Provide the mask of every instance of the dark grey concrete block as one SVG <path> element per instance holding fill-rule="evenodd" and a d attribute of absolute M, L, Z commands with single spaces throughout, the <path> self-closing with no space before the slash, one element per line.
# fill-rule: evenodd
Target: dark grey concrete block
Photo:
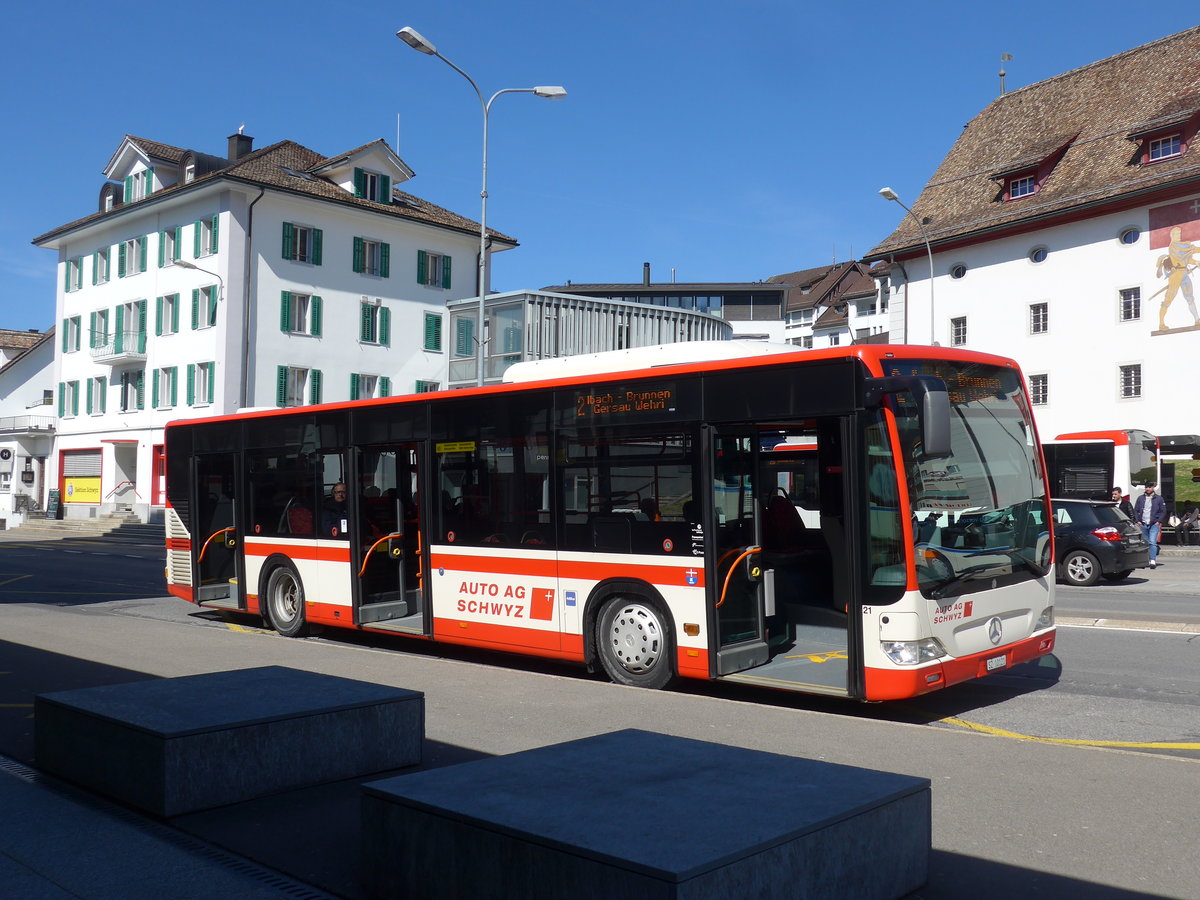
<path fill-rule="evenodd" d="M 704 898 L 899 897 L 918 888 L 927 878 L 931 840 L 931 783 L 925 779 L 755 751 L 629 729 L 515 754 L 371 782 L 363 787 L 364 884 L 371 897 L 455 898 L 459 897 L 693 900 Z"/>
<path fill-rule="evenodd" d="M 280 667 L 266 667 L 97 687 L 39 695 L 35 702 L 35 754 L 40 769 L 164 818 L 291 789 L 419 764 L 424 730 L 424 696 L 418 692 Z"/>

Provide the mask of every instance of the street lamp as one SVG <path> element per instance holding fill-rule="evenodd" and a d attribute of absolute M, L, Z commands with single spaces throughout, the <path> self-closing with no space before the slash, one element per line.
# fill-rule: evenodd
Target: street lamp
<path fill-rule="evenodd" d="M 930 242 L 922 221 L 915 216 L 911 209 L 902 202 L 896 192 L 889 187 L 884 187 L 879 190 L 880 196 L 887 200 L 896 202 L 901 206 L 917 225 L 923 238 L 927 250 L 930 269 L 929 277 L 930 283 L 930 321 L 931 325 L 930 344 L 936 346 L 935 338 L 934 311 L 934 280 L 933 257 Z"/>
<path fill-rule="evenodd" d="M 184 269 L 193 270 L 216 277 L 219 283 L 219 299 L 223 298 L 224 288 L 223 278 L 216 272 L 202 268 L 181 258 L 172 261 L 173 265 Z"/>
<path fill-rule="evenodd" d="M 426 55 L 436 56 L 460 74 L 469 82 L 479 98 L 483 115 L 482 174 L 479 264 L 479 301 L 476 342 L 477 384 L 481 387 L 484 383 L 484 345 L 485 309 L 487 286 L 487 230 L 486 221 L 488 193 L 487 188 L 488 123 L 491 105 L 501 94 L 514 93 L 530 93 L 546 99 L 562 99 L 568 95 L 562 86 L 539 86 L 521 89 L 501 89 L 485 101 L 482 92 L 474 80 L 462 69 L 437 51 L 435 46 L 412 28 L 407 26 L 397 31 L 396 36 L 409 46 Z"/>

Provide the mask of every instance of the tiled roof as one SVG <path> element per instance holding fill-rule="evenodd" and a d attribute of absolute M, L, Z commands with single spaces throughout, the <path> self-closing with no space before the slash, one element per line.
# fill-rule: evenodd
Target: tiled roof
<path fill-rule="evenodd" d="M 1200 179 L 1200 140 L 1194 141 L 1182 156 L 1146 166 L 1138 165 L 1131 135 L 1185 120 L 1200 110 L 1200 26 L 1000 96 L 968 124 L 911 207 L 917 219 L 928 217 L 926 229 L 931 243 L 956 241 L 981 233 L 1066 214 L 1081 207 L 1116 203 L 1119 199 Z M 1066 151 L 1035 194 L 1013 201 L 1002 200 L 1003 185 L 993 180 L 997 175 L 1038 162 L 1069 141 Z M 897 251 L 924 251 L 923 239 L 912 217 L 904 215 L 891 235 L 867 254 L 867 260 Z"/>
<path fill-rule="evenodd" d="M 146 154 L 151 157 L 168 161 L 178 164 L 187 151 L 184 149 L 138 137 L 127 135 L 127 139 L 133 143 Z"/>
<path fill-rule="evenodd" d="M 823 305 L 829 306 L 850 295 L 860 295 L 874 292 L 874 282 L 867 274 L 863 265 L 856 261 L 850 261 L 774 276 L 768 281 L 791 285 L 800 289 L 792 291 L 788 305 L 788 311 L 807 309 Z M 818 322 L 828 316 L 828 311 Z"/>
<path fill-rule="evenodd" d="M 647 285 L 640 282 L 626 283 L 574 283 L 543 287 L 543 291 L 557 293 L 581 293 L 588 294 L 604 292 L 611 293 L 665 294 L 685 295 L 745 292 L 786 290 L 788 286 L 766 282 L 736 283 L 654 283 Z"/>
<path fill-rule="evenodd" d="M 328 160 L 347 156 L 325 157 L 295 142 L 286 140 L 249 153 L 220 169 L 198 177 L 192 183 L 176 185 L 156 192 L 145 199 L 116 207 L 112 210 L 95 213 L 54 229 L 34 239 L 34 244 L 141 204 L 150 203 L 216 179 L 231 178 L 258 185 L 278 188 L 342 204 L 394 215 L 399 218 L 440 226 L 478 235 L 478 223 L 405 192 L 393 191 L 397 202 L 383 204 L 355 197 L 326 178 L 312 174 L 309 170 Z M 516 246 L 518 241 L 489 227 L 488 232 L 492 239 Z M 186 151 L 179 150 L 180 158 Z M 139 142 L 143 139 L 129 138 Z"/>
<path fill-rule="evenodd" d="M 38 344 L 45 338 L 45 334 L 38 332 L 0 329 L 0 349 L 13 350 L 26 350 Z"/>

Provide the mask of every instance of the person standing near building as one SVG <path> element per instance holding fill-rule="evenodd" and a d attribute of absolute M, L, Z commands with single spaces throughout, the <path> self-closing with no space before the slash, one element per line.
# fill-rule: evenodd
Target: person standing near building
<path fill-rule="evenodd" d="M 1159 548 L 1158 543 L 1166 513 L 1164 500 L 1156 493 L 1156 483 L 1148 482 L 1144 487 L 1144 494 L 1138 498 L 1134 508 L 1134 521 L 1138 524 L 1150 546 L 1150 567 L 1155 568 Z"/>
<path fill-rule="evenodd" d="M 1134 517 L 1133 507 L 1129 500 L 1124 497 L 1123 490 L 1120 486 L 1116 486 L 1112 489 L 1111 496 L 1112 502 L 1116 503 L 1118 508 L 1128 516 L 1132 520 Z"/>

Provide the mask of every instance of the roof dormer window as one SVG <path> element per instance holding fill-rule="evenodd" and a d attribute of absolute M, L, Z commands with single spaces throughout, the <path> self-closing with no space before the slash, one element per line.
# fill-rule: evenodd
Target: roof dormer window
<path fill-rule="evenodd" d="M 1034 175 L 1029 174 L 1011 178 L 1009 182 L 1008 193 L 1007 199 L 1013 200 L 1034 194 L 1037 190 L 1037 182 Z"/>
<path fill-rule="evenodd" d="M 391 179 L 386 175 L 379 174 L 362 168 L 355 168 L 354 175 L 355 196 L 361 198 L 380 203 L 390 203 L 391 193 Z"/>
<path fill-rule="evenodd" d="M 1182 137 L 1179 133 L 1169 135 L 1152 139 L 1147 143 L 1146 162 L 1154 162 L 1180 156 L 1183 150 Z"/>

